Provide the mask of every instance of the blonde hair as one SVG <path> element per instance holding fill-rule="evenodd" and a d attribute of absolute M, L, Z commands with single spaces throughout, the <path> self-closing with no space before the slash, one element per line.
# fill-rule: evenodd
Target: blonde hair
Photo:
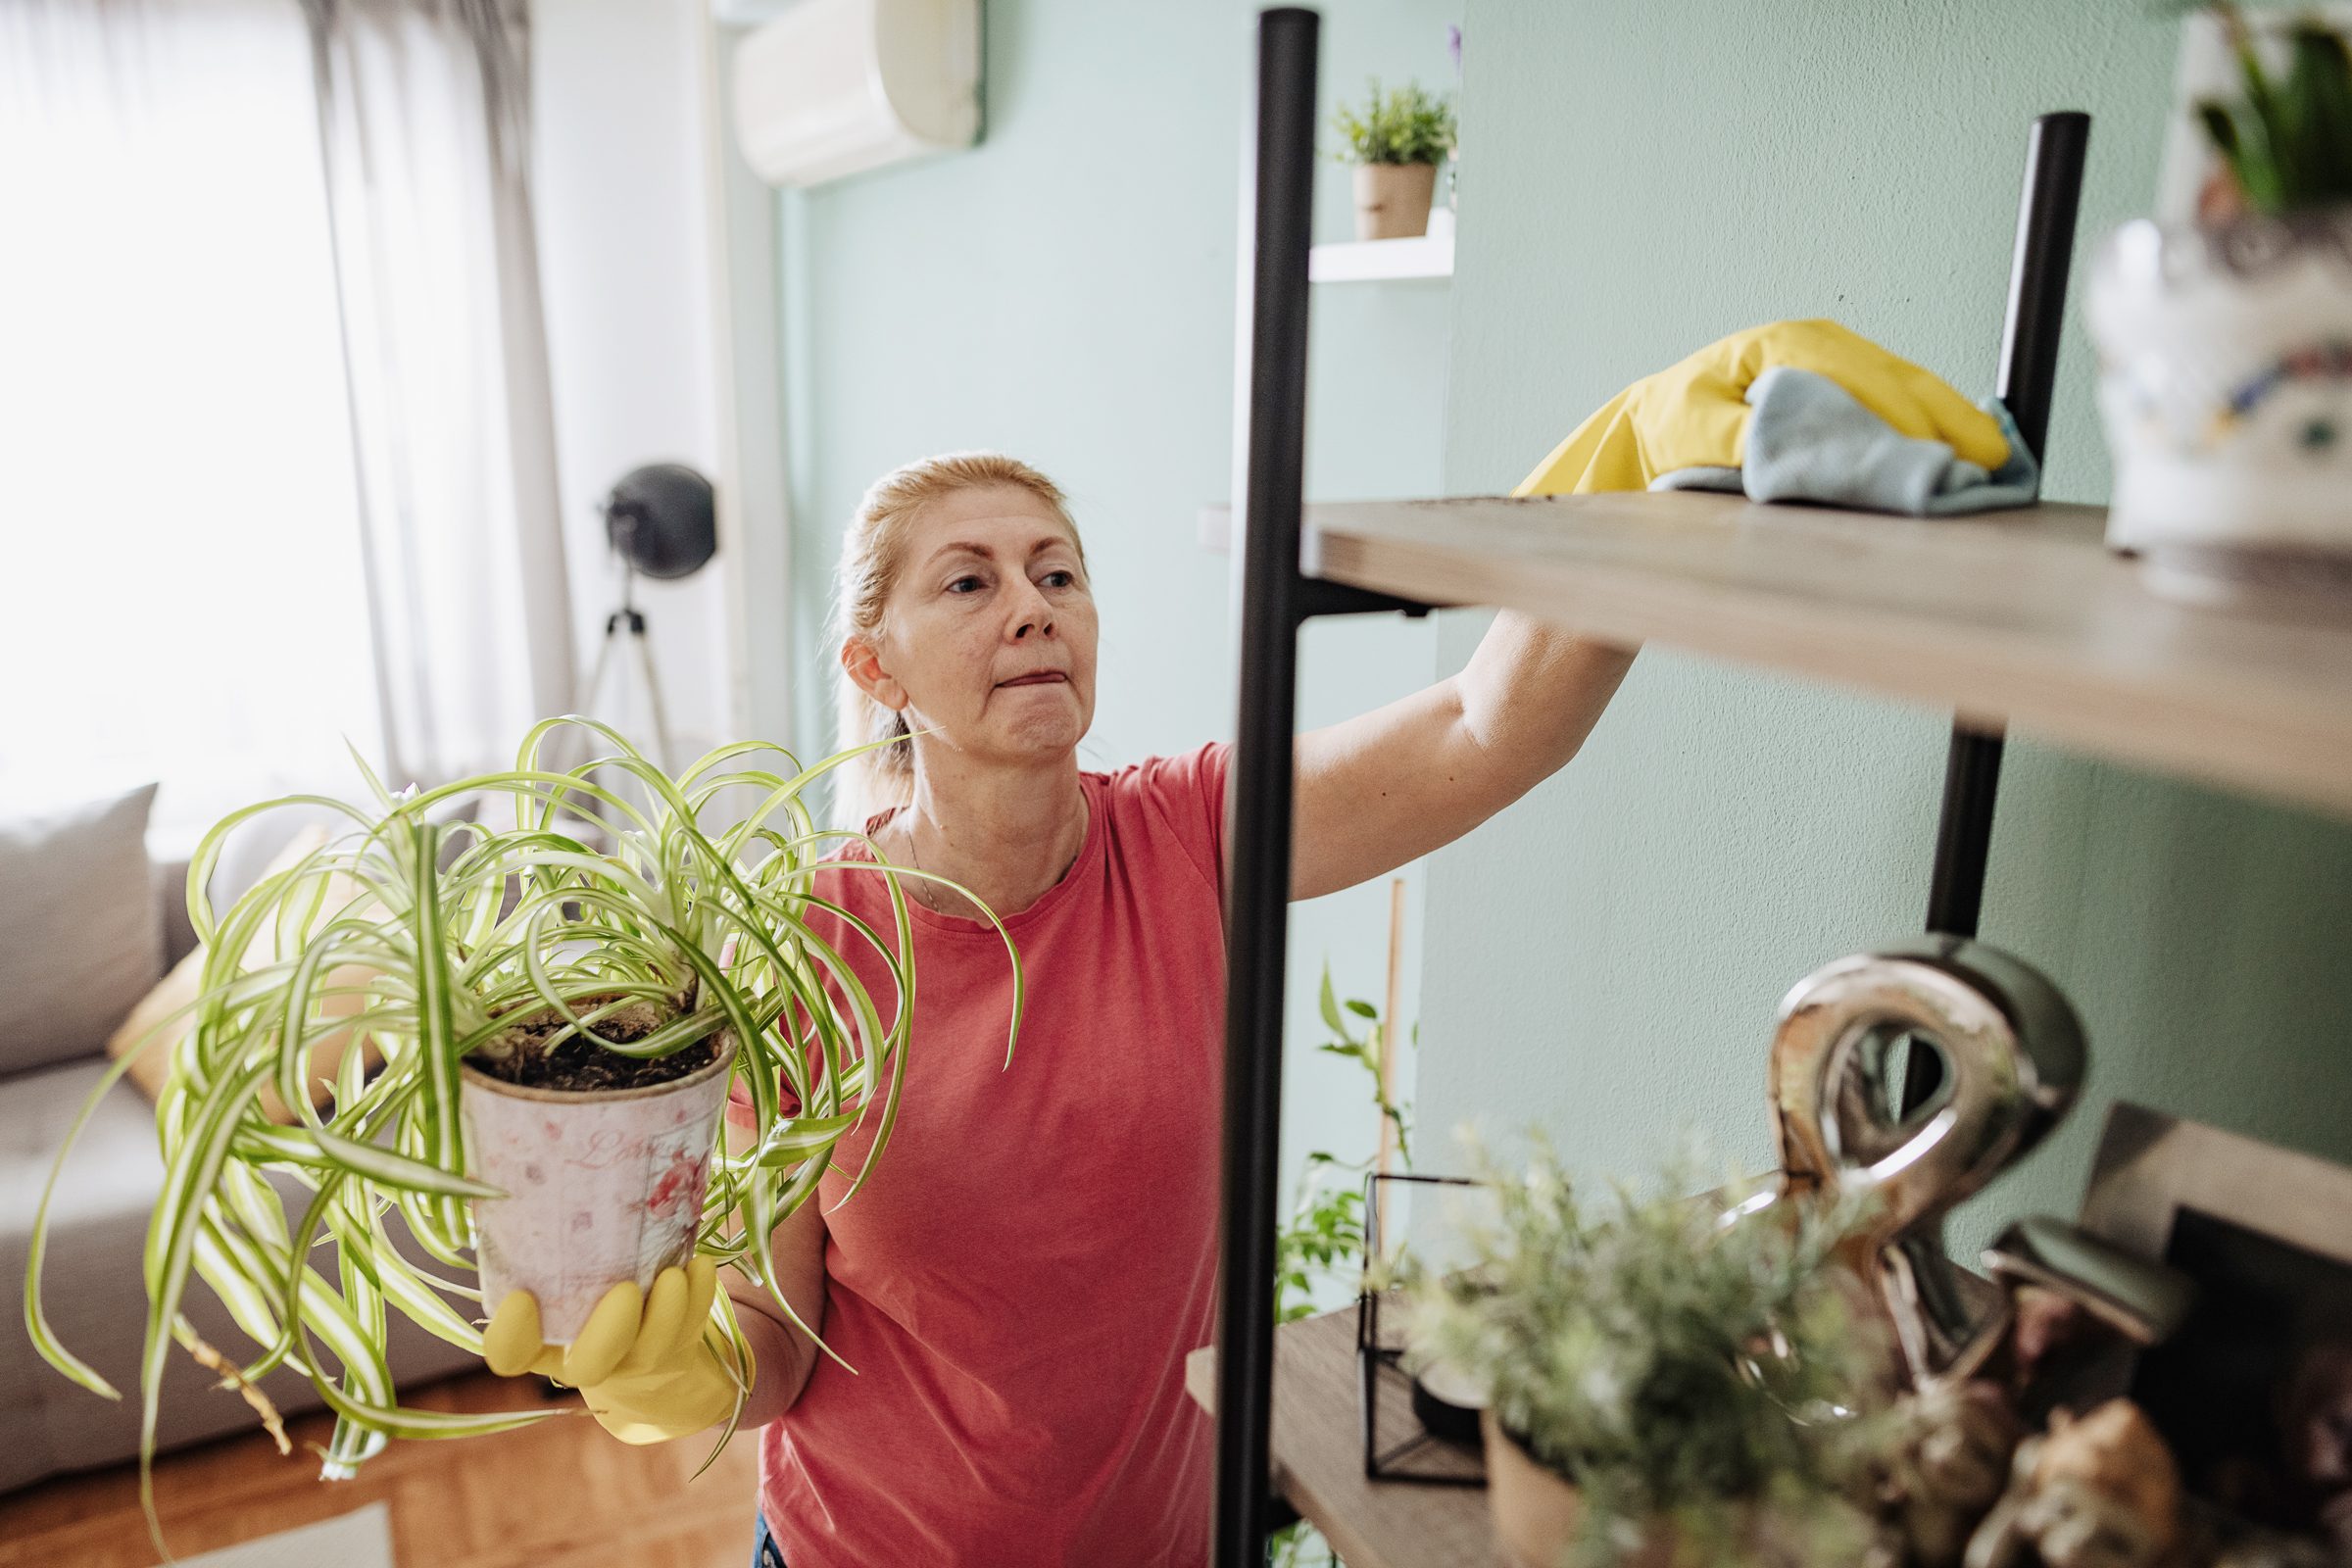
<path fill-rule="evenodd" d="M 1043 502 L 1078 536 L 1062 491 L 1040 470 L 1001 453 L 976 451 L 937 455 L 909 463 L 881 476 L 866 491 L 846 530 L 837 571 L 831 640 L 836 649 L 852 635 L 872 635 L 880 627 L 886 603 L 898 579 L 907 530 L 926 506 L 959 492 L 995 486 L 1020 487 Z M 871 752 L 834 771 L 836 817 L 841 825 L 861 831 L 874 813 L 908 803 L 914 789 L 912 745 L 899 743 Z M 906 718 L 862 691 L 844 669 L 839 688 L 839 746 L 843 750 L 909 734 Z"/>

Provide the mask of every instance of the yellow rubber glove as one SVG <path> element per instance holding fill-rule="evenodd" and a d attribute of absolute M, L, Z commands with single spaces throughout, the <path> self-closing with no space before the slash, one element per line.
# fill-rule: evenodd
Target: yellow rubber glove
<path fill-rule="evenodd" d="M 733 1348 L 710 1314 L 717 1287 L 717 1265 L 710 1257 L 697 1256 L 684 1266 L 662 1270 L 643 1298 L 633 1280 L 616 1284 L 603 1297 L 568 1348 L 542 1343 L 539 1305 L 527 1291 L 510 1292 L 483 1332 L 483 1353 L 490 1370 L 503 1377 L 531 1372 L 576 1388 L 598 1422 L 623 1442 L 642 1446 L 691 1435 L 726 1420 L 739 1394 Z M 748 1392 L 756 1369 L 746 1351 L 739 1390 Z"/>
<path fill-rule="evenodd" d="M 1734 334 L 1631 386 L 1584 421 L 1512 493 L 1522 496 L 1645 489 L 1661 474 L 1694 466 L 1739 467 L 1743 465 L 1748 386 L 1768 368 L 1788 365 L 1834 380 L 1902 436 L 1945 442 L 1962 459 L 1993 471 L 2009 459 L 2009 445 L 1998 423 L 1938 376 L 1875 345 L 1833 320 L 1815 319 L 1772 323 Z"/>

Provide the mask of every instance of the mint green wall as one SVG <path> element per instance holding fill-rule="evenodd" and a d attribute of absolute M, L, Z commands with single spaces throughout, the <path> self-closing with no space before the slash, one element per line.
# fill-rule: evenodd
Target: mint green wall
<path fill-rule="evenodd" d="M 2095 116 L 2082 223 L 2085 244 L 2151 201 L 2177 28 L 2132 0 L 1811 0 L 1806 4 L 1478 0 L 1468 20 L 1465 141 L 1445 479 L 1454 492 L 1505 489 L 1586 412 L 1627 382 L 1730 330 L 1774 318 L 1831 315 L 1981 394 L 1993 373 L 2027 121 L 2039 110 L 2081 107 Z M 1430 1127 L 1480 1118 L 1499 1137 L 1540 1120 L 1581 1169 L 1636 1172 L 1688 1130 L 1757 1168 L 1767 1161 L 1763 1058 L 1777 998 L 1818 962 L 1917 930 L 1923 911 L 1947 716 L 1649 650 L 1579 762 L 1497 822 L 1434 860 L 1429 877 L 1420 1098 Z M 1984 934 L 2049 970 L 2086 1017 L 2095 1062 L 2086 1103 L 2056 1141 L 1963 1217 L 1954 1242 L 1969 1254 L 2004 1212 L 2074 1209 L 2103 1105 L 2126 1097 L 2339 1157 L 2352 1157 L 2352 827 L 2049 752 L 2029 742 L 2009 748 Z M 2049 494 L 2103 500 L 2109 479 L 2092 411 L 2089 349 L 2078 328 L 2067 338 L 2050 441 Z M 1441 665 L 1458 665 L 1479 627 L 1466 615 L 1441 628 Z"/>
<path fill-rule="evenodd" d="M 1230 736 L 1236 712 L 1226 560 L 1196 543 L 1200 507 L 1227 499 L 1231 451 L 1236 225 L 1254 10 L 1234 0 L 1158 6 L 1080 0 L 987 0 L 987 136 L 979 148 L 849 180 L 780 203 L 790 467 L 792 471 L 796 741 L 820 753 L 830 740 L 833 664 L 820 637 L 839 531 L 868 480 L 906 459 L 952 448 L 1000 447 L 1038 465 L 1067 488 L 1088 542 L 1104 626 L 1099 718 L 1083 760 L 1100 768 Z M 1311 382 L 1310 493 L 1330 499 L 1439 490 L 1448 301 L 1442 283 L 1318 289 Z M 1286 1149 L 1368 1152 L 1376 1124 L 1345 1065 L 1315 1054 L 1311 982 L 1328 953 L 1344 994 L 1381 996 L 1387 895 L 1376 887 L 1300 906 L 1292 924 L 1295 975 Z M 1404 694 L 1431 678 L 1433 626 L 1316 626 L 1302 656 L 1301 722 L 1323 723 Z M 1448 82 L 1444 24 L 1460 15 L 1452 0 L 1347 0 L 1328 11 L 1327 91 L 1358 91 L 1367 74 Z M 1331 167 L 1318 209 L 1326 239 L 1346 236 L 1346 171 Z"/>

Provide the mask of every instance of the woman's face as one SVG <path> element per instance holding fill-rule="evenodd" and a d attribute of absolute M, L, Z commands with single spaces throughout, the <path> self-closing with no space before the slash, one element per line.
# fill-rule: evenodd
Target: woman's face
<path fill-rule="evenodd" d="M 919 746 L 942 745 L 983 763 L 1025 763 L 1070 755 L 1092 722 L 1099 622 L 1075 538 L 1050 505 L 1020 486 L 991 486 L 959 491 L 921 510 L 905 534 L 895 582 L 876 632 L 848 638 L 841 652 L 844 665 L 866 693 L 905 715 L 911 730 L 935 732 Z"/>

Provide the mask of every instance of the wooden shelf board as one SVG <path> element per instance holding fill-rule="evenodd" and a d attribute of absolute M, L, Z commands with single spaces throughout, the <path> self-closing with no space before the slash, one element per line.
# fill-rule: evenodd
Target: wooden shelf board
<path fill-rule="evenodd" d="M 1434 234 L 1407 238 L 1324 244 L 1309 248 L 1309 279 L 1315 282 L 1343 282 L 1441 278 L 1451 276 L 1455 244 L 1451 234 Z"/>
<path fill-rule="evenodd" d="M 1348 1568 L 1502 1568 L 1483 1488 L 1421 1485 L 1396 1480 L 1370 1481 L 1363 1473 L 1355 1348 L 1354 1306 L 1277 1329 L 1271 1440 L 1273 1470 L 1269 1486 L 1320 1530 Z M 1417 1428 L 1403 1379 L 1383 1377 L 1380 1430 L 1384 1444 L 1393 1445 Z M 1185 1367 L 1187 1391 L 1205 1410 L 1214 1408 L 1215 1351 L 1213 1346 L 1191 1352 Z M 1476 1454 L 1437 1447 L 1428 1451 L 1456 1474 L 1484 1474 Z"/>
<path fill-rule="evenodd" d="M 2060 504 L 1966 518 L 1918 519 L 1809 507 L 1752 505 L 1737 497 L 1685 492 L 1324 504 L 1307 508 L 1302 565 L 1312 575 L 1427 603 L 1511 607 L 1609 641 L 1647 641 L 1953 709 L 1974 720 L 2011 723 L 2039 739 L 2104 757 L 2352 815 L 2352 627 L 2169 603 L 2144 589 L 2136 565 L 2103 547 L 2104 510 Z M 1200 523 L 1204 541 L 1223 531 L 1211 514 Z"/>

